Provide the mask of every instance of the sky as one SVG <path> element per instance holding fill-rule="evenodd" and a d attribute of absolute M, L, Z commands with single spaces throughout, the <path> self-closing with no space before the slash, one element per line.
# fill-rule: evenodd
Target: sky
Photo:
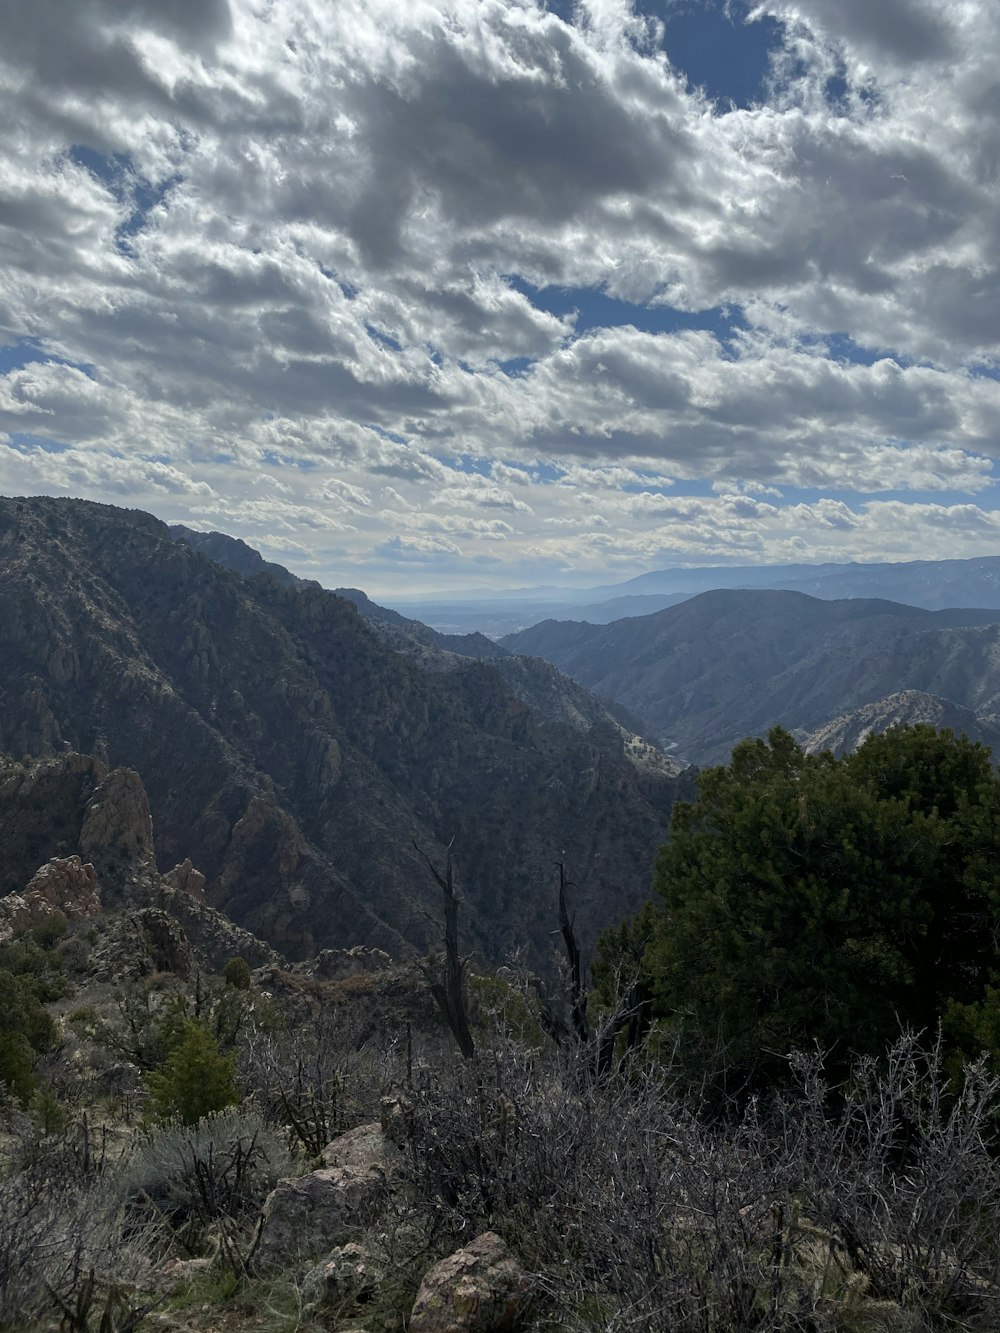
<path fill-rule="evenodd" d="M 84 496 L 241 537 L 302 575 L 384 596 L 454 588 L 605 584 L 674 565 L 948 558 L 1000 553 L 996 462 L 1000 448 L 1000 4 L 972 0 L 323 0 L 0 0 L 0 493 Z"/>

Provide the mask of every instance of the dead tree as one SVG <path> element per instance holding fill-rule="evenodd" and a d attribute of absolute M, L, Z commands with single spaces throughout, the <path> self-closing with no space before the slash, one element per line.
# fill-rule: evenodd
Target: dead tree
<path fill-rule="evenodd" d="M 463 1057 L 468 1061 L 475 1057 L 475 1045 L 470 1031 L 465 988 L 465 960 L 460 958 L 458 943 L 458 911 L 459 899 L 453 883 L 452 841 L 447 846 L 445 870 L 443 875 L 414 841 L 414 848 L 425 863 L 442 891 L 445 911 L 445 957 L 443 978 L 433 973 L 428 965 L 424 965 L 423 970 L 432 994 L 453 1034 Z"/>
<path fill-rule="evenodd" d="M 567 902 L 567 890 L 571 885 L 566 878 L 564 862 L 556 862 L 559 872 L 559 923 L 567 955 L 572 1026 L 580 1045 L 591 1048 L 592 1070 L 599 1083 L 612 1071 L 619 1036 L 623 1030 L 628 1030 L 627 1051 L 637 1046 L 641 1036 L 640 1017 L 644 1008 L 635 978 L 621 991 L 613 1011 L 606 1016 L 596 1032 L 591 1032 L 587 1017 L 588 995 L 584 987 L 582 956 L 574 931 L 575 917 L 570 917 Z M 559 1037 L 554 1024 L 549 1030 L 558 1042 Z"/>
<path fill-rule="evenodd" d="M 569 972 L 569 982 L 572 1025 L 578 1039 L 584 1046 L 591 1040 L 587 1017 L 588 997 L 583 985 L 581 952 L 574 931 L 575 916 L 571 920 L 568 910 L 566 896 L 567 884 L 564 862 L 556 862 L 559 873 L 559 923 L 566 950 Z"/>

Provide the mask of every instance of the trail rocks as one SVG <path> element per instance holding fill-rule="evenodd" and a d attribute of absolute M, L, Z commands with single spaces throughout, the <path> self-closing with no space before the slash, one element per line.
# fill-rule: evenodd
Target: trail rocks
<path fill-rule="evenodd" d="M 523 1274 L 517 1261 L 502 1239 L 495 1232 L 486 1232 L 430 1269 L 421 1282 L 408 1325 L 410 1333 L 500 1333 L 511 1328 L 525 1287 Z"/>
<path fill-rule="evenodd" d="M 398 1152 L 384 1137 L 378 1124 L 363 1125 L 333 1141 L 323 1152 L 324 1167 L 302 1177 L 280 1181 L 264 1206 L 255 1264 L 263 1271 L 277 1266 L 297 1255 L 318 1255 L 331 1250 L 374 1221 L 389 1192 L 391 1177 L 397 1167 Z"/>
<path fill-rule="evenodd" d="M 357 1302 L 369 1299 L 378 1287 L 380 1276 L 379 1268 L 364 1245 L 357 1242 L 349 1242 L 335 1248 L 321 1263 L 307 1273 L 302 1286 L 304 1302 L 311 1307 L 336 1306 L 349 1300 Z"/>

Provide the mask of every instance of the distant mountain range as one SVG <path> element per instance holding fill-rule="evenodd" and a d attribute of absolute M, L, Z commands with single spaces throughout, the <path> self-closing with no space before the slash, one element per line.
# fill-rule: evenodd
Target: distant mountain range
<path fill-rule="evenodd" d="M 974 608 L 1000 608 L 1000 556 L 957 560 L 809 565 L 718 567 L 653 572 L 591 592 L 621 597 L 683 593 L 693 594 L 719 588 L 769 588 L 800 592 L 828 600 L 848 598 L 879 598 L 930 609 L 961 607 Z"/>
<path fill-rule="evenodd" d="M 580 590 L 527 589 L 517 594 L 500 593 L 471 600 L 429 598 L 409 603 L 407 610 L 429 624 L 461 633 L 474 629 L 498 637 L 532 626 L 543 619 L 580 620 L 602 625 L 618 619 L 654 613 L 708 590 L 766 588 L 802 592 L 821 599 L 878 598 L 929 609 L 958 607 L 1000 609 L 1000 557 L 982 557 L 973 559 L 895 563 L 751 566 L 724 566 L 654 571 L 621 583 Z"/>
<path fill-rule="evenodd" d="M 138 772 L 149 795 L 158 865 L 171 866 L 188 856 L 205 876 L 208 902 L 294 958 L 326 946 L 365 943 L 399 954 L 438 942 L 439 894 L 413 844 L 440 861 L 451 838 L 466 905 L 462 923 L 469 942 L 490 959 L 525 944 L 534 962 L 547 955 L 554 921 L 553 862 L 564 857 L 571 869 L 583 938 L 633 910 L 648 891 L 653 855 L 666 833 L 671 805 L 691 781 L 673 778 L 598 702 L 543 663 L 510 669 L 528 705 L 492 661 L 459 655 L 389 615 L 378 630 L 378 614 L 272 567 L 259 569 L 255 552 L 243 548 L 246 578 L 223 567 L 148 515 L 74 500 L 0 499 L 0 752 L 43 757 L 77 751 Z M 385 632 L 407 639 L 405 652 L 387 646 Z"/>
<path fill-rule="evenodd" d="M 665 611 L 603 625 L 547 621 L 501 640 L 510 651 L 543 656 L 586 687 L 621 702 L 675 756 L 699 765 L 724 761 L 738 739 L 763 733 L 776 722 L 809 736 L 837 721 L 841 733 L 866 726 L 863 719 L 848 724 L 843 718 L 901 693 L 916 691 L 962 709 L 966 729 L 992 740 L 1000 712 L 1000 610 L 963 608 L 931 611 L 877 599 L 824 601 L 798 592 L 773 590 L 722 590 L 703 593 Z M 888 725 L 894 718 L 883 706 L 880 725 Z"/>

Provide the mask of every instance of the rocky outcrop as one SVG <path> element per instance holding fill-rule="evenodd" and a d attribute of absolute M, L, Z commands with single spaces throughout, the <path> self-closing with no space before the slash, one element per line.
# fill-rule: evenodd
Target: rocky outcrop
<path fill-rule="evenodd" d="M 276 951 L 246 929 L 236 925 L 223 913 L 209 906 L 183 889 L 176 888 L 165 879 L 151 891 L 151 902 L 166 912 L 183 930 L 188 940 L 192 956 L 198 965 L 212 972 L 221 972 L 228 960 L 236 956 L 243 957 L 252 968 L 264 967 L 279 968 L 284 961 Z"/>
<path fill-rule="evenodd" d="M 190 857 L 186 859 L 161 878 L 164 886 L 169 889 L 175 889 L 190 896 L 199 902 L 205 902 L 205 876 L 193 866 Z"/>
<path fill-rule="evenodd" d="M 0 762 L 0 858 L 0 893 L 21 892 L 40 865 L 47 859 L 77 854 L 84 809 L 97 787 L 108 776 L 107 766 L 93 756 L 67 751 L 49 759 Z"/>
<path fill-rule="evenodd" d="M 466 1246 L 440 1262 L 425 1275 L 418 1290 L 408 1325 L 410 1333 L 504 1333 L 512 1327 L 526 1288 L 526 1283 L 519 1263 L 501 1238 L 495 1232 L 485 1232 Z"/>
<path fill-rule="evenodd" d="M 78 843 L 80 854 L 94 862 L 101 872 L 115 874 L 127 869 L 155 871 L 156 863 L 153 842 L 153 828 L 148 798 L 141 778 L 135 770 L 120 768 L 111 771 L 97 788 L 86 807 Z"/>
<path fill-rule="evenodd" d="M 254 1261 L 259 1271 L 266 1271 L 282 1266 L 295 1257 L 319 1256 L 356 1237 L 360 1231 L 374 1221 L 388 1196 L 392 1178 L 401 1161 L 397 1149 L 383 1137 L 380 1124 L 363 1125 L 333 1141 L 323 1152 L 324 1167 L 303 1176 L 280 1181 L 265 1203 Z"/>
<path fill-rule="evenodd" d="M 193 958 L 191 947 L 184 930 L 169 914 L 161 909 L 151 907 L 118 913 L 109 923 L 107 929 L 93 949 L 88 970 L 96 979 L 120 982 L 160 973 L 172 973 L 179 976 L 188 976 L 192 970 Z"/>
<path fill-rule="evenodd" d="M 82 863 L 78 855 L 65 858 L 54 858 L 39 869 L 21 894 L 9 894 L 0 900 L 0 937 L 5 937 L 53 918 L 59 918 L 67 922 L 93 917 L 101 912 L 101 903 L 97 888 L 97 877 L 93 864 Z"/>
<path fill-rule="evenodd" d="M 47 760 L 0 763 L 0 842 L 5 854 L 0 860 L 0 886 L 15 891 L 0 899 L 0 934 L 26 928 L 57 912 L 70 922 L 107 911 L 146 909 L 153 915 L 128 917 L 120 924 L 112 923 L 94 961 L 101 976 L 142 976 L 161 969 L 184 974 L 193 964 L 218 973 L 232 956 L 240 955 L 253 967 L 283 965 L 280 954 L 204 902 L 205 878 L 187 857 L 163 878 L 156 871 L 149 805 L 142 781 L 133 770 L 110 770 L 101 758 L 68 752 Z M 32 875 L 41 858 L 52 858 Z M 71 847 L 71 855 L 53 855 Z"/>
<path fill-rule="evenodd" d="M 1000 742 L 1000 726 L 997 718 L 980 718 L 971 710 L 921 691 L 906 690 L 897 692 L 836 718 L 810 731 L 798 731 L 795 736 L 806 752 L 812 754 L 827 750 L 839 756 L 852 752 L 872 734 L 878 734 L 894 727 L 920 724 L 952 730 L 956 735 L 964 734 L 971 740 L 995 746 Z"/>
<path fill-rule="evenodd" d="M 380 973 L 392 967 L 392 959 L 385 951 L 359 945 L 349 949 L 322 949 L 314 958 L 294 965 L 290 970 L 293 974 L 311 977 L 325 981 L 340 981 L 359 976 Z"/>

